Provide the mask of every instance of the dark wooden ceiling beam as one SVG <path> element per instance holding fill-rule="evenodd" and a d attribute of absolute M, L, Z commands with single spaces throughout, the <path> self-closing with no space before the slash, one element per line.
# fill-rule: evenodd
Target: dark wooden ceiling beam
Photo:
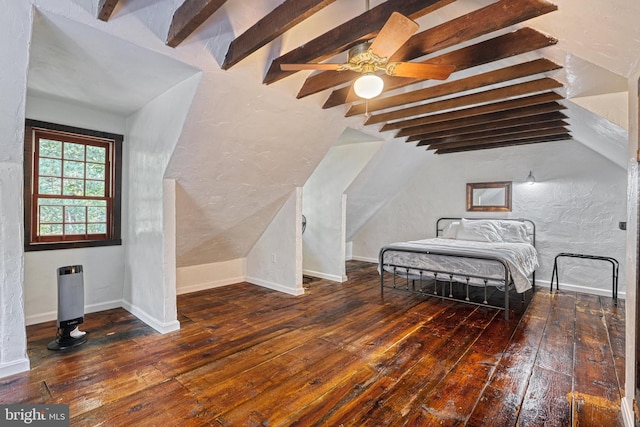
<path fill-rule="evenodd" d="M 473 39 L 480 36 L 558 9 L 555 5 L 542 0 L 501 0 L 497 2 L 416 34 L 399 50 L 391 57 L 389 61 L 408 61 Z M 327 89 L 345 84 L 352 78 L 354 74 L 334 71 L 328 71 L 309 76 L 296 97 L 301 98 Z"/>
<path fill-rule="evenodd" d="M 368 106 L 363 103 L 353 104 L 345 115 L 347 117 L 368 112 L 378 111 L 383 109 L 395 107 L 457 93 L 507 81 L 530 76 L 561 68 L 561 66 L 547 59 L 541 58 L 535 60 L 495 70 L 458 80 L 449 82 L 434 86 L 384 98 L 375 98 L 368 101 Z"/>
<path fill-rule="evenodd" d="M 560 141 L 569 141 L 572 139 L 570 133 L 561 133 L 561 134 L 538 137 L 533 137 L 515 141 L 509 141 L 476 145 L 472 145 L 458 148 L 442 149 L 435 150 L 435 154 L 439 155 L 482 150 L 507 147 L 542 143 Z"/>
<path fill-rule="evenodd" d="M 454 128 L 440 131 L 423 133 L 412 135 L 407 138 L 406 142 L 410 142 L 424 140 L 434 140 L 438 138 L 450 137 L 471 134 L 478 132 L 489 131 L 498 131 L 504 129 L 511 129 L 525 125 L 538 124 L 566 119 L 568 117 L 560 111 L 527 116 L 504 120 L 500 120 L 485 122 L 477 125 Z"/>
<path fill-rule="evenodd" d="M 514 137 L 518 137 L 523 134 L 528 134 L 539 131 L 545 131 L 551 129 L 566 129 L 568 123 L 562 120 L 555 120 L 539 123 L 531 123 L 507 128 L 481 131 L 466 134 L 450 136 L 439 138 L 430 138 L 420 141 L 418 146 L 428 145 L 431 147 L 447 146 L 451 144 L 462 143 L 467 143 L 476 140 L 483 140 L 487 138 L 494 137 L 505 136 L 509 135 Z"/>
<path fill-rule="evenodd" d="M 203 23 L 219 9 L 227 0 L 185 0 L 183 4 L 175 11 L 168 34 L 166 44 L 172 47 L 176 47 L 197 29 Z"/>
<path fill-rule="evenodd" d="M 374 37 L 380 30 L 394 11 L 398 12 L 413 19 L 420 17 L 452 2 L 454 0 L 389 0 L 340 25 L 318 37 L 291 51 L 273 60 L 262 83 L 270 84 L 295 73 L 295 71 L 282 71 L 279 65 L 289 63 L 295 64 L 313 62 L 320 62 L 333 56 L 347 49 L 357 43 Z"/>
<path fill-rule="evenodd" d="M 533 105 L 467 117 L 464 117 L 406 128 L 402 129 L 396 133 L 395 137 L 402 137 L 421 134 L 427 135 L 431 133 L 451 130 L 456 131 L 463 131 L 467 128 L 477 125 L 483 125 L 491 123 L 499 124 L 504 121 L 557 112 L 567 108 L 556 102 L 548 102 L 546 103 Z"/>
<path fill-rule="evenodd" d="M 475 116 L 488 113 L 508 110 L 521 107 L 557 101 L 563 99 L 561 95 L 552 91 L 545 93 L 509 100 L 473 107 L 464 108 L 459 110 L 411 119 L 398 121 L 387 123 L 380 129 L 384 131 L 406 128 L 445 121 L 465 117 Z"/>
<path fill-rule="evenodd" d="M 418 116 L 446 109 L 455 109 L 470 105 L 490 102 L 511 97 L 522 96 L 527 94 L 549 90 L 562 87 L 562 83 L 547 77 L 542 78 L 522 83 L 514 84 L 498 88 L 429 103 L 407 108 L 369 116 L 365 123 L 367 125 L 405 118 L 414 116 Z"/>
<path fill-rule="evenodd" d="M 456 65 L 456 72 L 539 49 L 557 44 L 557 39 L 550 37 L 530 28 L 524 28 L 463 48 L 422 61 L 420 63 Z M 348 101 L 350 86 L 333 90 L 322 108 L 328 108 L 343 104 Z M 392 77 L 384 75 L 384 92 L 386 92 L 420 82 L 420 79 Z"/>
<path fill-rule="evenodd" d="M 115 8 L 118 3 L 118 0 L 100 0 L 98 7 L 98 19 L 106 22 L 111 16 Z"/>
<path fill-rule="evenodd" d="M 533 130 L 516 134 L 506 134 L 502 135 L 488 136 L 482 139 L 477 139 L 465 141 L 460 141 L 443 144 L 437 144 L 431 145 L 427 140 L 416 145 L 419 146 L 429 146 L 427 150 L 458 148 L 473 145 L 481 145 L 502 142 L 514 141 L 536 137 L 542 137 L 567 133 L 570 132 L 564 127 L 558 127 L 546 129 Z"/>
<path fill-rule="evenodd" d="M 336 1 L 334 0 L 286 0 L 254 25 L 232 41 L 226 54 L 225 59 L 221 67 L 225 71 L 265 45 L 325 7 Z"/>

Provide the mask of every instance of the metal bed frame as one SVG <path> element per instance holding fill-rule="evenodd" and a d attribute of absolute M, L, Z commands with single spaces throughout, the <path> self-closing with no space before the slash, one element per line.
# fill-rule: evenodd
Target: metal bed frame
<path fill-rule="evenodd" d="M 384 287 L 402 290 L 426 296 L 435 296 L 445 300 L 451 300 L 505 311 L 505 320 L 509 320 L 509 290 L 511 282 L 511 276 L 507 263 L 501 259 L 490 255 L 483 256 L 407 248 L 399 248 L 383 247 L 380 251 L 379 257 L 381 296 L 384 296 Z M 470 274 L 463 272 L 454 272 L 399 265 L 384 262 L 384 254 L 388 252 L 402 252 L 481 260 L 498 263 L 502 266 L 504 273 L 504 278 L 500 279 Z M 504 306 L 499 306 L 488 304 L 487 291 L 490 282 L 496 282 L 496 286 L 504 283 Z M 484 298 L 482 302 L 471 301 L 469 294 L 469 286 L 477 286 L 468 284 L 471 279 L 481 279 L 484 283 Z M 522 219 L 488 218 L 467 218 L 467 220 L 495 220 L 525 222 L 527 226 L 532 243 L 535 247 L 535 225 L 532 220 Z M 465 287 L 465 299 L 453 297 L 453 287 L 454 277 L 463 279 L 462 283 Z M 436 237 L 439 237 L 444 229 L 440 222 L 451 222 L 461 220 L 461 218 L 447 218 L 438 218 L 436 225 Z M 386 267 L 393 268 L 393 286 L 385 285 L 384 276 Z M 425 290 L 423 280 L 434 278 L 433 292 Z M 404 286 L 396 284 L 396 277 L 403 276 L 402 269 L 406 280 Z M 419 272 L 419 279 L 410 279 L 410 270 Z M 535 289 L 535 271 L 532 275 L 532 289 Z M 449 286 L 449 294 L 446 293 L 447 277 Z M 442 284 L 441 292 L 438 293 L 438 283 Z M 419 285 L 416 289 L 416 280 L 419 280 Z M 524 302 L 524 292 L 521 298 Z M 440 279 L 443 275 L 445 280 Z"/>

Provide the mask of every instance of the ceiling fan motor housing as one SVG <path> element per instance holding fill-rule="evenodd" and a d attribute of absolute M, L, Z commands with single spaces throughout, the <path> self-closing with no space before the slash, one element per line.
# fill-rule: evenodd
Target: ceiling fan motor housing
<path fill-rule="evenodd" d="M 349 70 L 364 73 L 371 73 L 382 70 L 386 70 L 388 58 L 384 57 L 380 57 L 373 52 L 370 48 L 372 42 L 364 42 L 356 45 L 349 49 L 348 56 L 348 63 L 343 66 L 343 70 Z"/>

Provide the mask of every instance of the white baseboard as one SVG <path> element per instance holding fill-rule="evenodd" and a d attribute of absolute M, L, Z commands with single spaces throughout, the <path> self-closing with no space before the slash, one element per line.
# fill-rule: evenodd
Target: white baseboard
<path fill-rule="evenodd" d="M 252 277 L 245 277 L 244 281 L 263 287 L 277 291 L 296 296 L 304 294 L 304 289 L 300 283 L 299 287 L 294 289 L 280 285 L 280 284 L 256 278 Z"/>
<path fill-rule="evenodd" d="M 0 364 L 0 378 L 8 377 L 9 376 L 23 372 L 30 371 L 30 362 L 28 358 L 24 358 L 8 363 Z"/>
<path fill-rule="evenodd" d="M 624 423 L 625 427 L 635 427 L 635 419 L 634 412 L 631 406 L 632 402 L 624 396 L 621 402 L 621 410 Z"/>
<path fill-rule="evenodd" d="M 319 272 L 311 270 L 303 270 L 303 275 L 306 275 L 314 277 L 341 283 L 345 281 L 346 281 L 346 276 L 341 276 Z"/>
<path fill-rule="evenodd" d="M 205 282 L 194 285 L 176 288 L 176 292 L 178 296 L 179 295 L 194 292 L 221 287 L 243 282 L 245 281 L 245 277 L 236 277 L 234 278 L 227 278 L 215 281 Z"/>
<path fill-rule="evenodd" d="M 603 289 L 588 287 L 577 285 L 565 283 L 560 283 L 559 286 L 560 290 L 564 290 L 603 296 L 612 297 L 612 289 Z M 546 280 L 540 280 L 536 279 L 536 286 L 542 286 L 548 289 L 550 286 L 550 281 Z M 626 299 L 626 293 L 618 291 L 618 299 Z M 556 289 L 554 281 L 554 291 Z"/>
<path fill-rule="evenodd" d="M 85 305 L 84 313 L 91 313 L 117 308 L 123 307 L 123 300 L 115 300 L 101 303 Z M 26 316 L 25 321 L 26 326 L 42 323 L 50 321 L 57 320 L 57 311 L 51 311 L 49 312 Z"/>
<path fill-rule="evenodd" d="M 147 313 L 143 310 L 133 305 L 126 301 L 123 301 L 122 307 L 126 310 L 151 327 L 160 333 L 163 334 L 175 331 L 180 329 L 180 324 L 178 320 L 173 321 L 169 322 L 163 322 L 159 321 Z"/>

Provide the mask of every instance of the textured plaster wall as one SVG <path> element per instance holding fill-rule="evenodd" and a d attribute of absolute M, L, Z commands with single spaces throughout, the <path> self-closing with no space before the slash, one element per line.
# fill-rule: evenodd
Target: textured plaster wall
<path fill-rule="evenodd" d="M 258 238 L 265 230 L 293 189 L 302 185 L 326 151 L 338 138 L 344 127 L 337 118 L 340 112 L 321 110 L 311 100 L 297 100 L 293 97 L 282 97 L 276 89 L 261 84 L 252 76 L 245 76 L 241 83 L 229 74 L 205 73 L 181 137 L 168 169 L 167 176 L 177 179 L 182 188 L 178 196 L 178 231 L 177 254 L 179 267 L 225 261 L 246 257 Z M 319 115 L 327 117 L 310 122 L 308 117 Z"/>
<path fill-rule="evenodd" d="M 29 325 L 57 319 L 57 268 L 62 266 L 75 265 L 83 265 L 83 270 L 85 313 L 89 313 L 122 306 L 123 273 L 124 265 L 123 250 L 122 246 L 111 246 L 83 249 L 71 249 L 52 251 L 30 252 L 25 253 L 25 264 L 24 287 L 26 324 Z"/>
<path fill-rule="evenodd" d="M 300 223 L 302 190 L 299 186 L 291 193 L 265 231 L 260 237 L 249 253 L 246 260 L 247 276 L 246 280 L 251 283 L 294 295 L 299 295 L 305 292 L 302 286 L 302 274 L 301 227 Z"/>
<path fill-rule="evenodd" d="M 327 154 L 304 185 L 303 192 L 303 212 L 307 220 L 307 224 L 303 239 L 303 269 L 306 274 L 341 282 L 346 280 L 345 263 L 345 240 L 346 206 L 349 201 L 344 194 L 346 190 L 368 162 L 382 146 L 382 142 L 361 142 L 334 146 Z"/>
<path fill-rule="evenodd" d="M 80 127 L 90 129 L 119 134 L 124 134 L 126 129 L 125 116 L 102 110 L 93 109 L 85 105 L 81 105 L 77 103 L 72 103 L 63 99 L 55 99 L 34 95 L 28 93 L 26 101 L 26 117 L 30 119 L 50 122 L 70 126 Z"/>
<path fill-rule="evenodd" d="M 24 259 L 23 254 L 23 210 L 22 191 L 24 118 L 28 61 L 28 50 L 30 39 L 31 6 L 26 2 L 17 2 L 6 0 L 0 0 L 0 46 L 2 69 L 0 76 L 0 93 L 2 97 L 0 104 L 0 377 L 29 369 L 29 363 L 26 352 L 26 339 L 24 318 L 23 291 Z"/>
<path fill-rule="evenodd" d="M 124 195 L 128 205 L 128 227 L 126 231 L 124 294 L 125 307 L 159 331 L 164 332 L 178 327 L 175 308 L 175 265 L 167 265 L 164 252 L 175 249 L 166 247 L 167 243 L 174 245 L 172 235 L 165 236 L 164 199 L 164 188 L 163 179 L 166 167 L 180 135 L 184 121 L 200 79 L 200 75 L 195 75 L 157 98 L 127 119 L 127 127 L 125 148 L 128 161 Z M 167 285 L 167 281 L 174 284 L 172 288 Z M 166 305 L 172 303 L 172 309 Z"/>
<path fill-rule="evenodd" d="M 376 260 L 380 249 L 385 243 L 435 237 L 435 221 L 440 217 L 471 217 L 476 216 L 527 218 L 535 221 L 537 229 L 537 245 L 541 264 L 535 277 L 540 284 L 550 280 L 554 256 L 560 252 L 572 252 L 615 257 L 621 264 L 621 272 L 624 267 L 626 232 L 618 230 L 618 221 L 626 221 L 626 171 L 574 140 L 495 150 L 478 151 L 472 154 L 457 154 L 440 156 L 429 159 L 407 188 L 399 192 L 353 239 L 353 257 Z M 513 181 L 512 213 L 506 214 L 470 214 L 465 211 L 465 186 L 467 182 L 488 182 L 493 181 Z M 561 286 L 571 285 L 588 288 L 610 296 L 611 284 L 611 264 L 600 262 L 562 259 L 560 272 Z M 531 169 L 538 182 L 532 186 L 523 183 Z M 625 288 L 620 281 L 621 291 Z"/>
<path fill-rule="evenodd" d="M 121 306 L 122 302 L 124 259 L 124 246 L 111 246 L 80 249 L 26 252 L 25 257 L 24 286 L 26 324 L 33 324 L 56 319 L 57 313 L 57 267 L 69 265 L 82 265 L 84 270 L 83 274 L 85 294 L 85 312 L 88 313 Z M 26 118 L 107 132 L 124 134 L 125 129 L 125 118 L 114 114 L 96 110 L 61 101 L 35 96 L 27 96 Z M 126 212 L 126 204 L 122 211 Z"/>
<path fill-rule="evenodd" d="M 184 267 L 177 268 L 177 294 L 181 294 L 219 287 L 244 281 L 246 277 L 246 258 L 241 258 L 235 260 Z"/>

